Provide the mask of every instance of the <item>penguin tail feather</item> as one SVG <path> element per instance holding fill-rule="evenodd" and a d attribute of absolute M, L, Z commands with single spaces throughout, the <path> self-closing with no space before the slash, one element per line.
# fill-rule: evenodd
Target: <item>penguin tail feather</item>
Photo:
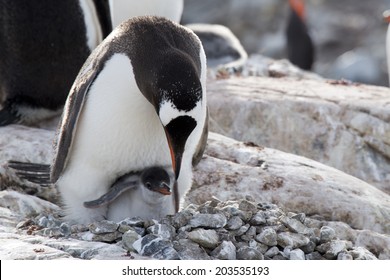
<path fill-rule="evenodd" d="M 50 165 L 46 164 L 42 164 L 32 163 L 13 161 L 9 161 L 7 165 L 9 169 L 10 168 L 16 171 L 15 174 L 21 179 L 27 180 L 32 183 L 38 184 L 42 186 L 47 186 L 52 185 L 50 178 Z"/>
<path fill-rule="evenodd" d="M 12 124 L 20 123 L 20 117 L 16 114 L 14 110 L 13 110 L 8 107 L 5 107 L 0 110 L 0 126 L 4 126 Z"/>

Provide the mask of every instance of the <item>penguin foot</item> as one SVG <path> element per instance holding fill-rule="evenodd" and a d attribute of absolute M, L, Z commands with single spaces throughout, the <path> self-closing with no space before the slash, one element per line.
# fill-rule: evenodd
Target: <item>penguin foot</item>
<path fill-rule="evenodd" d="M 9 161 L 7 165 L 10 168 L 15 170 L 16 171 L 16 175 L 21 179 L 28 180 L 26 181 L 44 186 L 46 186 L 51 185 L 50 178 L 50 165 L 46 164 L 42 164 L 32 163 L 13 161 Z"/>
<path fill-rule="evenodd" d="M 5 107 L 0 110 L 0 126 L 4 126 L 12 124 L 20 123 L 21 120 L 19 115 L 18 115 L 16 111 L 9 107 Z"/>

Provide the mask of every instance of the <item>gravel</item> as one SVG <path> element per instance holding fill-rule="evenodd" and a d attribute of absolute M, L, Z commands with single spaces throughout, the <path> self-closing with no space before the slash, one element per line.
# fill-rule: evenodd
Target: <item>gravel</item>
<path fill-rule="evenodd" d="M 22 222 L 18 225 L 18 229 L 32 235 L 40 235 L 55 238 L 73 238 L 81 240 L 96 241 L 117 244 L 130 253 L 135 252 L 141 255 L 157 259 L 179 259 L 186 260 L 199 259 L 204 260 L 213 259 L 230 260 L 234 259 L 247 260 L 364 260 L 377 259 L 375 255 L 366 248 L 354 246 L 351 241 L 338 239 L 333 228 L 326 226 L 314 216 L 308 217 L 303 213 L 286 213 L 274 204 L 266 203 L 256 203 L 250 200 L 231 201 L 223 202 L 214 199 L 201 205 L 190 205 L 185 209 L 174 215 L 165 217 L 160 220 L 143 220 L 139 218 L 129 218 L 117 223 L 105 220 L 87 225 L 74 225 L 70 226 L 59 218 L 52 215 L 40 215 L 34 218 Z M 92 252 L 78 252 L 76 257 L 88 255 Z"/>

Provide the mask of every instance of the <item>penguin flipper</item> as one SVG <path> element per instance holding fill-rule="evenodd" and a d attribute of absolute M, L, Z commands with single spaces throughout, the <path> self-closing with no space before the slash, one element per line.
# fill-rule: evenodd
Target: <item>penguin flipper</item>
<path fill-rule="evenodd" d="M 66 102 L 58 131 L 58 137 L 55 143 L 55 154 L 53 163 L 51 167 L 50 179 L 54 184 L 59 178 L 66 166 L 68 156 L 72 147 L 73 139 L 77 129 L 77 125 L 80 114 L 81 115 L 86 98 L 90 87 L 103 68 L 108 57 L 106 48 L 104 44 L 98 46 L 89 57 L 81 69 L 71 89 Z M 95 58 L 100 57 L 100 60 Z"/>
<path fill-rule="evenodd" d="M 46 164 L 42 164 L 32 163 L 13 161 L 9 161 L 7 164 L 8 168 L 14 169 L 16 171 L 16 175 L 21 179 L 23 179 L 33 183 L 38 184 L 42 186 L 47 186 L 51 185 L 50 176 L 50 165 Z"/>
<path fill-rule="evenodd" d="M 136 188 L 139 184 L 139 176 L 134 174 L 129 177 L 122 177 L 115 182 L 108 191 L 108 192 L 103 195 L 97 199 L 96 200 L 88 201 L 83 203 L 84 207 L 89 208 L 97 208 L 108 204 L 114 201 L 119 195 L 128 190 Z"/>
<path fill-rule="evenodd" d="M 20 117 L 15 111 L 10 108 L 6 106 L 0 110 L 0 126 L 4 126 L 12 124 L 19 123 L 20 121 Z"/>

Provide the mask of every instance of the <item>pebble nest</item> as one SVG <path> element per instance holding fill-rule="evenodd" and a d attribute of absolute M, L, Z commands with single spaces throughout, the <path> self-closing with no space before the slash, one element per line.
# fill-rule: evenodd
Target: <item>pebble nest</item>
<path fill-rule="evenodd" d="M 69 225 L 56 216 L 42 214 L 32 219 L 24 221 L 18 225 L 18 229 L 32 235 L 41 235 L 56 238 L 73 238 L 81 240 L 116 243 L 128 251 L 130 257 L 133 252 L 156 259 L 207 260 L 211 259 L 232 260 L 359 260 L 377 259 L 375 255 L 365 248 L 355 247 L 351 241 L 338 239 L 334 229 L 323 225 L 322 221 L 313 217 L 308 217 L 303 213 L 285 212 L 276 205 L 269 203 L 256 203 L 248 199 L 224 202 L 213 199 L 201 205 L 189 205 L 183 210 L 172 216 L 167 216 L 160 220 L 145 220 L 138 218 L 128 218 L 118 223 L 111 221 L 105 220 L 87 225 Z"/>

